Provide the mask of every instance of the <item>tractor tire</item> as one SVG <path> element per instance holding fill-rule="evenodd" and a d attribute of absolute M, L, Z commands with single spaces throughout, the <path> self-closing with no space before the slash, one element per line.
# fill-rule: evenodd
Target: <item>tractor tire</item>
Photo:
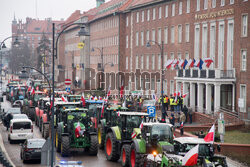
<path fill-rule="evenodd" d="M 61 125 L 58 125 L 57 132 L 56 130 L 55 144 L 57 152 L 61 153 L 59 152 L 61 152 L 62 137 L 61 133 L 62 135 L 62 129 Z"/>
<path fill-rule="evenodd" d="M 128 144 L 124 144 L 122 147 L 121 152 L 120 156 L 121 154 L 121 163 L 123 167 L 128 167 L 129 166 L 130 158 L 130 145 Z"/>
<path fill-rule="evenodd" d="M 43 129 L 42 134 L 44 139 L 47 139 L 49 136 L 49 125 L 43 125 Z"/>
<path fill-rule="evenodd" d="M 104 130 L 100 124 L 98 127 L 98 144 L 100 149 L 103 150 L 104 148 L 105 139 L 104 138 Z"/>
<path fill-rule="evenodd" d="M 90 141 L 89 154 L 93 156 L 96 156 L 98 152 L 98 139 L 97 135 L 91 135 L 90 137 Z"/>
<path fill-rule="evenodd" d="M 29 114 L 31 120 L 34 121 L 35 121 L 35 115 L 36 117 L 35 110 L 33 109 L 34 108 L 30 109 Z"/>
<path fill-rule="evenodd" d="M 130 153 L 130 164 L 129 162 L 130 167 L 139 167 L 143 166 L 144 163 L 143 162 L 144 160 L 140 154 L 136 152 L 135 146 L 134 142 L 131 146 Z"/>
<path fill-rule="evenodd" d="M 119 158 L 118 147 L 116 141 L 116 139 L 112 132 L 109 132 L 106 137 L 105 144 L 105 153 L 107 160 L 111 161 L 115 161 L 119 160 L 120 156 Z"/>
<path fill-rule="evenodd" d="M 61 152 L 62 157 L 66 157 L 69 156 L 70 150 L 70 141 L 69 136 L 62 136 Z"/>

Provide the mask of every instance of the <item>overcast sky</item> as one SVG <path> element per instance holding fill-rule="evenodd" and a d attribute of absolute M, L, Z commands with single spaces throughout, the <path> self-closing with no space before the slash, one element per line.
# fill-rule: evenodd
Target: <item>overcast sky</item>
<path fill-rule="evenodd" d="M 96 6 L 96 0 L 0 0 L 0 41 L 4 40 L 7 37 L 11 36 L 11 23 L 14 17 L 14 13 L 15 13 L 16 19 L 22 19 L 24 22 L 26 18 L 27 17 L 43 19 L 50 17 L 54 20 L 60 20 L 62 17 L 64 20 L 67 18 L 76 10 L 86 11 Z M 6 41 L 8 43 L 12 40 L 8 40 L 8 42 Z M 106 0 L 106 2 L 108 1 L 110 0 Z"/>

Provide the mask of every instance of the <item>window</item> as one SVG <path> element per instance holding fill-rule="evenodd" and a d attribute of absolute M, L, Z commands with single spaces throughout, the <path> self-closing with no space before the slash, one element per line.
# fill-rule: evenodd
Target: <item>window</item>
<path fill-rule="evenodd" d="M 168 5 L 166 5 L 165 8 L 165 17 L 168 17 Z"/>
<path fill-rule="evenodd" d="M 139 32 L 136 32 L 136 46 L 140 45 L 139 44 Z"/>
<path fill-rule="evenodd" d="M 146 62 L 146 69 L 149 70 L 149 55 L 147 55 L 146 59 L 147 57 Z"/>
<path fill-rule="evenodd" d="M 144 11 L 142 11 L 141 16 L 141 22 L 144 22 Z"/>
<path fill-rule="evenodd" d="M 185 52 L 185 58 L 188 62 L 189 58 L 189 53 L 187 52 Z"/>
<path fill-rule="evenodd" d="M 197 4 L 196 8 L 197 6 L 196 11 L 200 11 L 200 0 L 197 0 Z"/>
<path fill-rule="evenodd" d="M 151 90 L 155 90 L 155 78 L 151 78 Z"/>
<path fill-rule="evenodd" d="M 145 56 L 141 55 L 141 69 L 145 68 L 144 67 L 144 57 Z"/>
<path fill-rule="evenodd" d="M 147 13 L 147 21 L 151 20 L 150 19 L 150 10 L 148 8 Z"/>
<path fill-rule="evenodd" d="M 175 38 L 174 33 L 174 26 L 172 26 L 171 29 L 171 43 L 174 43 L 174 36 Z"/>
<path fill-rule="evenodd" d="M 217 68 L 222 69 L 224 69 L 224 36 L 225 30 L 224 21 L 220 21 L 219 23 L 218 40 L 218 61 L 219 59 L 218 63 L 219 67 Z"/>
<path fill-rule="evenodd" d="M 199 42 L 200 36 L 200 27 L 198 23 L 196 26 L 195 24 L 195 37 L 194 41 L 195 39 L 194 44 L 194 57 L 195 59 L 199 59 L 199 44 L 200 40 Z"/>
<path fill-rule="evenodd" d="M 136 21 L 138 24 L 139 20 L 139 12 L 137 12 L 136 15 Z"/>
<path fill-rule="evenodd" d="M 128 56 L 126 56 L 126 70 L 128 70 Z"/>
<path fill-rule="evenodd" d="M 151 59 L 152 65 L 151 63 L 152 69 L 153 71 L 155 68 L 155 55 L 153 53 L 152 57 L 152 61 Z"/>
<path fill-rule="evenodd" d="M 181 54 L 179 51 L 178 55 L 178 59 L 181 60 L 182 59 Z"/>
<path fill-rule="evenodd" d="M 242 71 L 246 71 L 247 65 L 247 51 L 245 50 L 241 50 L 241 59 L 242 57 L 241 69 Z"/>
<path fill-rule="evenodd" d="M 158 14 L 160 20 L 162 16 L 162 7 L 159 7 L 159 12 L 158 10 L 159 14 L 159 16 Z"/>
<path fill-rule="evenodd" d="M 185 41 L 188 42 L 189 42 L 189 37 L 190 29 L 190 25 L 188 24 L 186 24 L 185 33 Z"/>
<path fill-rule="evenodd" d="M 174 94 L 174 80 L 171 80 L 170 83 L 170 94 Z"/>
<path fill-rule="evenodd" d="M 151 19 L 155 20 L 156 16 L 156 10 L 157 9 L 153 8 L 153 18 Z"/>
<path fill-rule="evenodd" d="M 221 0 L 221 6 L 224 6 L 225 4 L 225 0 Z"/>
<path fill-rule="evenodd" d="M 149 30 L 147 30 L 146 37 L 147 43 L 150 39 L 149 38 L 150 32 L 149 34 Z"/>
<path fill-rule="evenodd" d="M 136 69 L 139 69 L 139 57 L 140 56 L 136 55 Z"/>
<path fill-rule="evenodd" d="M 179 2 L 179 15 L 183 14 L 182 13 L 182 2 Z"/>
<path fill-rule="evenodd" d="M 168 27 L 165 27 L 164 32 L 164 43 L 167 44 L 168 42 Z"/>
<path fill-rule="evenodd" d="M 158 43 L 161 44 L 161 28 L 158 28 Z"/>
<path fill-rule="evenodd" d="M 234 4 L 234 0 L 230 0 L 230 4 Z"/>
<path fill-rule="evenodd" d="M 172 4 L 172 16 L 175 16 L 175 4 Z"/>
<path fill-rule="evenodd" d="M 215 60 L 215 52 L 216 38 L 216 31 L 215 22 L 214 22 L 210 24 L 210 59 L 211 57 L 214 62 Z M 215 62 L 211 64 L 211 68 L 213 69 L 214 67 Z"/>
<path fill-rule="evenodd" d="M 152 41 L 155 41 L 155 29 L 152 29 Z M 154 42 L 153 43 L 154 45 Z"/>
<path fill-rule="evenodd" d="M 208 37 L 207 24 L 203 24 L 202 37 L 202 57 L 203 59 L 207 57 L 207 41 Z"/>
<path fill-rule="evenodd" d="M 205 11 L 208 7 L 208 0 L 204 0 L 204 9 Z"/>
<path fill-rule="evenodd" d="M 162 69 L 161 68 L 161 56 L 162 55 L 158 54 L 158 70 Z"/>
<path fill-rule="evenodd" d="M 187 11 L 185 12 L 190 13 L 190 0 L 187 0 Z"/>
<path fill-rule="evenodd" d="M 248 22 L 248 16 L 249 15 L 246 14 L 242 15 L 242 37 L 247 37 L 247 28 L 248 24 L 247 26 Z"/>
<path fill-rule="evenodd" d="M 145 45 L 144 44 L 144 32 L 142 30 L 141 35 L 141 46 Z"/>
<path fill-rule="evenodd" d="M 126 39 L 126 48 L 130 47 L 129 46 L 129 39 L 127 34 Z"/>
<path fill-rule="evenodd" d="M 178 25 L 178 42 L 181 43 L 182 41 L 182 25 Z"/>
<path fill-rule="evenodd" d="M 216 0 L 212 0 L 212 8 L 215 8 L 216 6 Z"/>
<path fill-rule="evenodd" d="M 241 84 L 240 87 L 240 98 L 242 98 L 244 102 L 244 107 L 242 108 L 240 108 L 241 113 L 242 112 L 246 112 L 246 85 L 245 84 Z"/>

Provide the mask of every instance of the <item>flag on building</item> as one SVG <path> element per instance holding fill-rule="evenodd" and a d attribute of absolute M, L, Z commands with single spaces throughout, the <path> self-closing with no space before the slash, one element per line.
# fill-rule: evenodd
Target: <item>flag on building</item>
<path fill-rule="evenodd" d="M 185 69 L 188 63 L 189 62 L 185 59 L 184 61 L 183 68 L 184 69 Z"/>
<path fill-rule="evenodd" d="M 187 96 L 188 92 L 186 93 L 185 93 L 181 96 L 184 98 Z"/>
<path fill-rule="evenodd" d="M 209 68 L 211 64 L 212 62 L 213 64 L 213 60 L 210 58 L 206 58 L 204 59 L 204 63 L 205 63 L 207 68 Z"/>
<path fill-rule="evenodd" d="M 182 166 L 193 166 L 197 164 L 198 156 L 199 145 L 196 145 L 196 146 L 192 148 L 192 149 L 188 151 L 182 159 Z"/>
<path fill-rule="evenodd" d="M 183 69 L 184 64 L 184 60 L 182 59 L 180 59 L 179 62 L 179 67 L 182 67 Z"/>
<path fill-rule="evenodd" d="M 174 61 L 175 60 L 171 60 L 169 59 L 166 63 L 166 65 L 165 65 L 167 69 L 170 69 L 172 64 Z"/>
<path fill-rule="evenodd" d="M 210 129 L 207 135 L 205 136 L 204 141 L 209 142 L 214 142 L 214 138 L 215 134 L 214 136 L 215 132 L 215 125 L 213 125 Z"/>
<path fill-rule="evenodd" d="M 196 60 L 194 63 L 194 67 L 199 67 L 200 60 Z"/>
<path fill-rule="evenodd" d="M 204 62 L 201 58 L 199 64 L 199 69 L 202 70 L 202 67 Z"/>
<path fill-rule="evenodd" d="M 188 63 L 189 67 L 192 68 L 193 68 L 196 61 L 194 60 L 196 59 L 190 59 Z"/>

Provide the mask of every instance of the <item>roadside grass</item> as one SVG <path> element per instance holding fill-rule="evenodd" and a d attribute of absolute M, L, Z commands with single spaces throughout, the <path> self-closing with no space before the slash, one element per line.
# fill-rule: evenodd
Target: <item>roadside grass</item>
<path fill-rule="evenodd" d="M 227 131 L 225 132 L 224 141 L 226 143 L 244 144 L 250 144 L 250 131 L 248 132 L 244 132 L 237 130 L 233 131 Z"/>

